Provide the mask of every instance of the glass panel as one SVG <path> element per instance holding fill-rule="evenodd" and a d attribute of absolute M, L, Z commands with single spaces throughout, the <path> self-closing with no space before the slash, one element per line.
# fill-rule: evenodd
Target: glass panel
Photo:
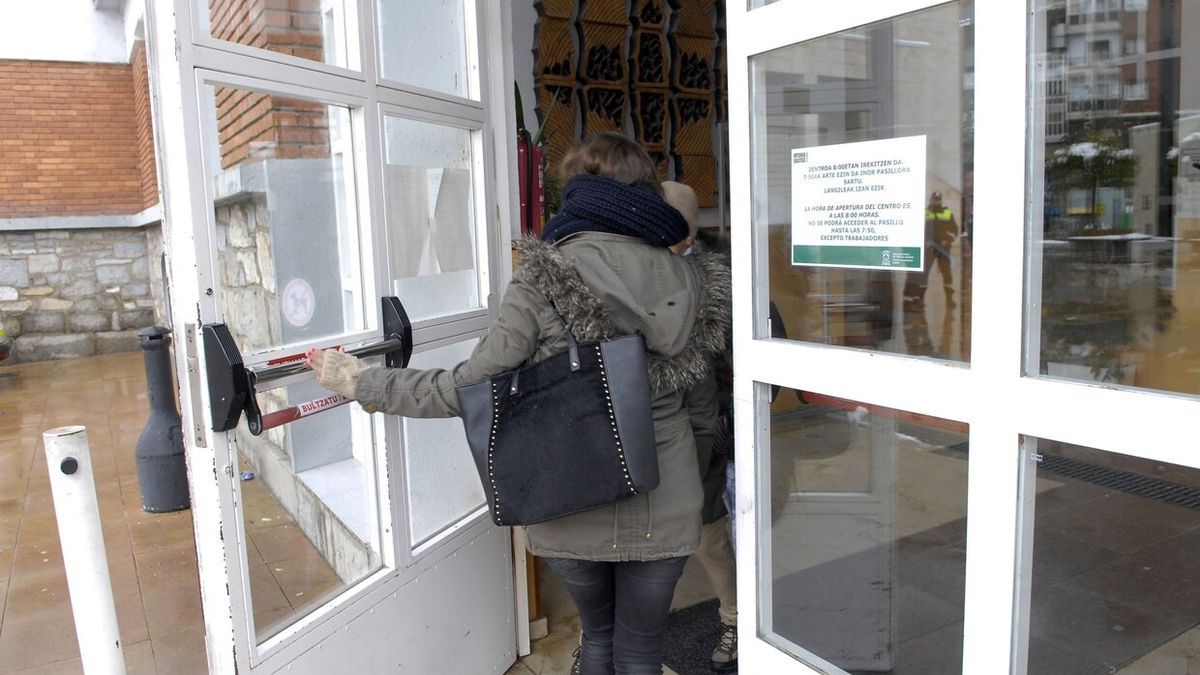
<path fill-rule="evenodd" d="M 1077 673 L 1119 673 L 1123 675 L 1185 675 L 1200 670 L 1200 587 L 1194 582 L 1200 565 L 1200 470 L 1033 438 L 1030 442 L 1043 459 L 1037 464 L 1028 665 L 1029 675 L 1069 675 Z"/>
<path fill-rule="evenodd" d="M 366 328 L 353 159 L 349 109 L 230 87 L 209 87 L 210 134 L 207 140 L 214 174 L 216 263 L 223 316 L 243 354 L 285 344 L 310 340 Z"/>
<path fill-rule="evenodd" d="M 370 417 L 358 405 L 346 405 L 269 430 L 255 438 L 241 425 L 232 433 L 239 455 L 243 514 L 247 536 L 246 552 L 257 640 L 264 641 L 360 579 L 381 567 L 377 488 L 374 475 L 375 446 Z M 326 397 L 330 394 L 311 381 L 259 393 L 258 400 L 264 414 Z"/>
<path fill-rule="evenodd" d="M 393 273 L 393 292 L 400 298 L 413 321 L 448 315 L 481 307 L 475 229 L 472 132 L 388 115 L 385 119 L 385 200 Z"/>
<path fill-rule="evenodd" d="M 213 235 L 221 312 L 243 354 L 366 328 L 349 109 L 247 90 L 209 86 L 207 141 L 212 168 L 216 230 Z M 377 491 L 374 477 L 375 445 L 369 416 L 356 407 L 344 406 L 252 436 L 241 425 L 233 433 L 242 473 L 242 506 L 247 536 L 246 551 L 257 640 L 264 640 L 381 566 Z M 329 396 L 312 381 L 259 392 L 258 400 L 264 414 Z"/>
<path fill-rule="evenodd" d="M 357 68 L 358 56 L 349 50 L 346 29 L 346 9 L 343 0 L 210 0 L 199 5 L 201 26 L 216 39 L 347 68 Z"/>
<path fill-rule="evenodd" d="M 409 516 L 413 546 L 418 545 L 483 505 L 485 497 L 467 442 L 461 420 L 457 418 L 437 419 L 406 418 L 402 419 L 406 461 Z M 422 369 L 452 367 L 468 358 L 479 340 L 472 339 L 412 355 L 410 367 Z"/>
<path fill-rule="evenodd" d="M 962 0 L 751 57 L 752 201 L 755 246 L 769 273 L 769 298 L 778 317 L 771 324 L 776 337 L 965 361 L 970 355 L 972 177 L 973 173 L 973 2 Z"/>
<path fill-rule="evenodd" d="M 467 25 L 463 0 L 443 0 L 439 2 L 424 0 L 379 0 L 379 33 L 381 68 L 383 78 L 465 98 L 479 98 L 475 92 L 470 91 L 468 76 L 467 31 L 474 28 Z"/>
<path fill-rule="evenodd" d="M 784 388 L 770 407 L 769 428 L 769 521 L 759 558 L 769 576 L 762 580 L 763 632 L 768 641 L 802 661 L 812 654 L 852 672 L 885 671 L 900 675 L 961 672 L 965 570 L 966 504 L 968 463 L 967 425 L 805 392 L 802 397 Z"/>
<path fill-rule="evenodd" d="M 1046 375 L 1192 394 L 1200 391 L 1200 153 L 1200 80 L 1193 75 L 1200 67 L 1200 35 L 1182 28 L 1200 24 L 1200 4 L 1160 0 L 1061 3 L 1050 0 L 1035 0 L 1034 62 L 1036 66 L 1030 148 L 1032 257 L 1040 264 L 1040 285 L 1028 289 L 1040 311 L 1032 312 L 1028 369 Z"/>

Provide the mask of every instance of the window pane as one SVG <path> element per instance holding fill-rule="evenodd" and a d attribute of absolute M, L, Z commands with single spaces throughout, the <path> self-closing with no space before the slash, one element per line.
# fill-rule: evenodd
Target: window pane
<path fill-rule="evenodd" d="M 206 145 L 213 181 L 215 230 L 213 236 L 221 313 L 243 355 L 279 346 L 366 329 L 349 109 L 232 87 L 208 87 Z M 238 452 L 246 537 L 245 548 L 257 641 L 267 639 L 381 566 L 377 483 L 375 479 L 376 445 L 369 416 L 356 406 L 343 406 L 252 436 L 242 424 L 231 434 Z M 258 399 L 263 415 L 330 396 L 312 381 L 259 391 Z"/>
<path fill-rule="evenodd" d="M 769 297 L 778 313 L 772 329 L 792 339 L 965 361 L 970 354 L 972 178 L 973 174 L 973 2 L 959 1 L 777 50 L 751 58 L 752 200 L 755 245 L 769 272 Z"/>
<path fill-rule="evenodd" d="M 248 542 L 245 546 L 257 640 L 262 642 L 381 567 L 378 503 L 375 475 L 376 448 L 370 418 L 356 403 L 332 409 L 253 436 L 241 425 L 232 433 L 239 457 L 243 514 Z M 264 414 L 327 397 L 329 393 L 310 381 L 259 393 L 258 400 Z"/>
<path fill-rule="evenodd" d="M 470 91 L 468 75 L 467 31 L 475 28 L 467 25 L 464 0 L 443 0 L 439 2 L 424 0 L 379 0 L 379 40 L 382 78 L 391 80 L 465 98 L 478 98 L 477 93 Z"/>
<path fill-rule="evenodd" d="M 207 4 L 200 4 L 201 26 L 206 28 L 214 38 L 278 53 L 343 67 L 357 68 L 357 54 L 350 53 L 347 48 L 346 19 L 344 0 L 210 0 Z"/>
<path fill-rule="evenodd" d="M 418 545 L 483 505 L 485 498 L 460 418 L 433 419 L 406 418 L 402 419 L 408 488 L 409 516 L 413 545 Z M 413 355 L 409 367 L 423 369 L 452 367 L 469 357 L 478 340 L 472 339 Z"/>
<path fill-rule="evenodd" d="M 1043 457 L 1037 465 L 1030 610 L 1028 670 L 1029 675 L 1062 675 L 1117 672 L 1126 675 L 1184 675 L 1200 669 L 1200 589 L 1194 581 L 1200 565 L 1200 470 L 1033 438 L 1034 449 Z"/>
<path fill-rule="evenodd" d="M 216 263 L 222 311 L 242 353 L 364 329 L 367 319 L 361 270 L 350 116 L 347 108 L 228 87 L 209 87 L 210 134 L 207 141 L 214 174 Z"/>
<path fill-rule="evenodd" d="M 803 661 L 811 653 L 851 672 L 886 671 L 899 675 L 961 673 L 965 568 L 966 504 L 968 462 L 966 425 L 804 392 L 801 400 L 794 391 L 783 389 L 769 411 L 769 522 L 759 560 L 770 576 L 762 580 L 763 631 L 767 640 Z"/>
<path fill-rule="evenodd" d="M 1200 22 L 1200 7 L 1194 2 L 1147 0 L 1140 2 L 1070 3 L 1036 0 L 1032 62 L 1037 64 L 1030 126 L 1031 200 L 1030 222 L 1035 285 L 1028 289 L 1040 311 L 1032 313 L 1028 370 L 1046 375 L 1191 394 L 1200 391 L 1200 170 L 1200 79 L 1186 75 L 1200 69 L 1200 36 L 1183 28 Z"/>
<path fill-rule="evenodd" d="M 452 314 L 480 307 L 479 277 L 477 265 L 472 160 L 472 132 L 388 115 L 385 119 L 385 202 L 393 271 L 393 292 L 400 298 L 413 321 Z"/>

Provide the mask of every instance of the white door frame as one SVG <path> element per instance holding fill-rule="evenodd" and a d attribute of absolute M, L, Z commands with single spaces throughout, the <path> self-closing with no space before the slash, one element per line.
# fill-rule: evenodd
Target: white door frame
<path fill-rule="evenodd" d="M 397 598 L 413 592 L 415 578 L 432 570 L 467 565 L 449 560 L 462 546 L 489 546 L 503 552 L 508 583 L 499 589 L 510 612 L 505 626 L 482 628 L 517 638 L 512 615 L 528 616 L 523 564 L 514 571 L 509 530 L 493 528 L 482 507 L 418 547 L 410 547 L 406 528 L 391 525 L 406 522 L 402 452 L 376 458 L 382 528 L 395 534 L 382 540 L 383 568 L 260 645 L 255 638 L 246 568 L 238 542 L 245 535 L 237 503 L 240 492 L 230 469 L 237 458 L 224 433 L 212 432 L 198 325 L 220 320 L 209 238 L 211 212 L 210 183 L 203 172 L 202 89 L 211 81 L 316 97 L 325 102 L 353 105 L 358 219 L 366 224 L 371 255 L 364 256 L 365 287 L 372 296 L 387 295 L 388 265 L 384 223 L 381 126 L 384 112 L 416 111 L 420 116 L 474 131 L 481 192 L 477 213 L 482 310 L 465 311 L 450 320 L 427 321 L 414 326 L 415 342 L 433 347 L 452 338 L 459 340 L 483 333 L 496 309 L 499 293 L 511 275 L 510 235 L 515 221 L 515 154 L 509 129 L 515 128 L 511 88 L 487 85 L 512 81 L 510 8 L 504 3 L 467 0 L 467 22 L 478 30 L 468 37 L 468 71 L 473 101 L 378 79 L 377 13 L 375 0 L 344 0 L 350 70 L 215 40 L 196 21 L 207 0 L 148 1 L 147 24 L 154 97 L 156 145 L 164 203 L 165 247 L 177 344 L 176 359 L 191 488 L 209 667 L 217 673 L 274 671 L 296 662 L 317 664 L 334 655 L 312 656 L 326 646 L 329 653 L 354 649 L 356 643 L 388 643 L 390 637 L 378 627 L 386 614 L 418 615 L 415 607 L 397 608 Z M 368 330 L 292 346 L 287 351 L 376 336 L 378 320 L 368 306 Z M 375 416 L 376 438 L 387 438 L 387 448 L 399 448 L 398 423 Z M 266 360 L 273 354 L 264 352 L 246 358 L 249 366 Z M 522 647 L 527 652 L 527 626 L 520 622 Z"/>
<path fill-rule="evenodd" d="M 754 447 L 754 452 L 738 452 L 736 470 L 739 489 L 737 506 L 739 601 L 745 624 L 739 651 L 745 672 L 814 673 L 761 638 L 760 576 L 771 573 L 759 557 L 761 533 L 769 530 L 769 482 L 764 480 L 770 459 L 761 455 L 769 437 L 768 421 L 754 414 L 763 407 L 763 382 L 969 423 L 970 441 L 963 673 L 976 674 L 1024 673 L 1021 629 L 1026 627 L 1030 556 L 1022 490 L 1033 474 L 1030 453 L 1022 449 L 1023 436 L 1051 439 L 1157 461 L 1199 467 L 1200 459 L 1180 439 L 1192 438 L 1200 404 L 1196 397 L 1053 379 L 1038 375 L 1037 354 L 1025 360 L 1026 321 L 1040 315 L 1040 290 L 1026 299 L 1024 291 L 1035 269 L 1026 250 L 1040 256 L 1040 231 L 1028 233 L 1026 143 L 1027 109 L 1033 64 L 1028 63 L 1030 10 L 1024 2 L 975 1 L 975 109 L 972 353 L 971 364 L 956 364 L 862 350 L 768 339 L 765 285 L 757 288 L 754 280 L 766 279 L 766 260 L 752 246 L 751 133 L 749 59 L 754 55 L 943 3 L 930 0 L 849 0 L 816 12 L 808 0 L 784 0 L 749 11 L 744 1 L 728 3 L 731 197 L 733 230 L 735 394 L 737 447 Z M 839 671 L 815 658 L 812 664 Z"/>

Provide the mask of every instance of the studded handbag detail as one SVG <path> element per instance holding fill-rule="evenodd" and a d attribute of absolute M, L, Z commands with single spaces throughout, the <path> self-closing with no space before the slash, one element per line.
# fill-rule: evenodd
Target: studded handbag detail
<path fill-rule="evenodd" d="M 578 344 L 565 320 L 568 350 L 533 365 L 498 374 L 482 381 L 456 388 L 468 442 L 486 494 L 493 521 L 498 525 L 529 525 L 597 507 L 652 490 L 658 485 L 659 477 L 644 340 L 636 334 L 598 342 Z"/>

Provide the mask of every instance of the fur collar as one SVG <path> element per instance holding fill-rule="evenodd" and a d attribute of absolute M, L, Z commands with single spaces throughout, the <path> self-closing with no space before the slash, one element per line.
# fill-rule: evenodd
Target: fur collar
<path fill-rule="evenodd" d="M 699 382 L 711 369 L 713 359 L 726 349 L 731 323 L 731 275 L 727 262 L 716 253 L 699 252 L 684 258 L 697 276 L 701 293 L 698 312 L 685 347 L 680 353 L 666 359 L 648 354 L 650 384 L 655 391 L 682 391 Z M 610 317 L 607 309 L 583 281 L 573 263 L 555 246 L 527 236 L 515 243 L 521 262 L 519 274 L 535 287 L 543 291 L 555 307 L 570 324 L 576 339 L 583 343 L 617 338 L 622 334 Z"/>

